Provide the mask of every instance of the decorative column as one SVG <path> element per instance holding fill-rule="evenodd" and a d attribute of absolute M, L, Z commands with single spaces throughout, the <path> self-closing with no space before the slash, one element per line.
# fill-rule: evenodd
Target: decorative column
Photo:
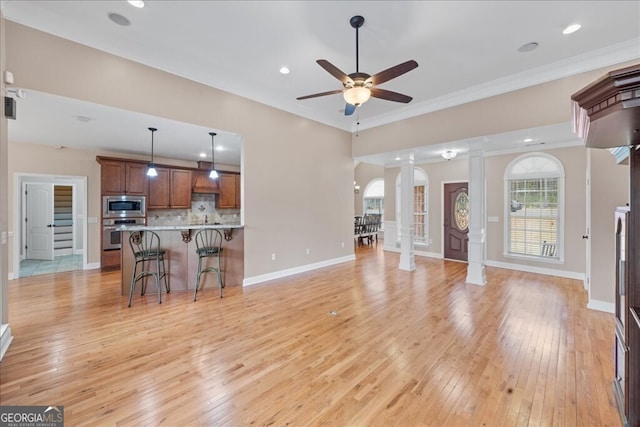
<path fill-rule="evenodd" d="M 414 246 L 414 220 L 413 216 L 414 208 L 414 158 L 412 153 L 401 160 L 401 184 L 400 223 L 400 233 L 401 249 L 399 269 L 409 271 L 415 270 Z"/>
<path fill-rule="evenodd" d="M 485 163 L 481 150 L 475 150 L 469 152 L 469 207 L 468 258 L 468 262 L 466 282 L 472 284 L 485 286 L 486 282 L 485 265 L 485 240 L 486 236 L 485 221 Z"/>

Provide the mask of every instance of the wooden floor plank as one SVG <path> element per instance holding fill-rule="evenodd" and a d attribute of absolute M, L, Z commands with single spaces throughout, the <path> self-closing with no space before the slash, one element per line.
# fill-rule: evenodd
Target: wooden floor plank
<path fill-rule="evenodd" d="M 64 405 L 67 426 L 205 425 L 476 426 L 525 425 L 530 426 L 621 425 L 611 387 L 614 315 L 586 309 L 586 294 L 580 281 L 487 267 L 487 286 L 466 285 L 466 264 L 418 257 L 415 272 L 398 271 L 399 254 L 382 251 L 380 244 L 357 247 L 357 260 L 246 288 L 228 287 L 222 300 L 215 291 L 203 291 L 196 303 L 188 293 L 172 292 L 159 305 L 153 296 L 136 296 L 131 309 L 120 293 L 119 274 L 85 270 L 9 281 L 9 319 L 15 338 L 0 366 L 0 404 L 5 405 Z"/>

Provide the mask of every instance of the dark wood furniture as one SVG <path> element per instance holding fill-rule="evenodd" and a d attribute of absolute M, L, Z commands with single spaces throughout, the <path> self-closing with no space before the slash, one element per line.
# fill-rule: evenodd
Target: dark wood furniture
<path fill-rule="evenodd" d="M 616 307 L 616 325 L 614 334 L 615 350 L 615 369 L 613 385 L 623 424 L 627 426 L 640 426 L 640 261 L 640 176 L 640 95 L 640 64 L 634 66 L 612 71 L 572 96 L 573 123 L 575 132 L 584 140 L 586 147 L 597 148 L 611 148 L 621 146 L 634 146 L 630 151 L 630 210 L 624 213 L 618 212 L 617 217 L 620 222 L 617 226 Z"/>

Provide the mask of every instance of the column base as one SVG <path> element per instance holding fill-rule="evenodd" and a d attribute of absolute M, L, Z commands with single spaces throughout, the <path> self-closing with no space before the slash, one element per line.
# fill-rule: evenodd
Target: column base
<path fill-rule="evenodd" d="M 483 286 L 486 285 L 486 279 L 485 268 L 484 264 L 478 263 L 469 263 L 468 265 L 467 272 L 466 283 Z"/>

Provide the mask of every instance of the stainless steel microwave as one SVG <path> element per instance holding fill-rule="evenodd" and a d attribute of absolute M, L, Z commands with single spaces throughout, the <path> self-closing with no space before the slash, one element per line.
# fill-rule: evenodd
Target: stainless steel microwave
<path fill-rule="evenodd" d="M 133 196 L 123 195 L 117 196 L 109 195 L 107 196 L 103 196 L 103 218 L 137 218 L 146 216 L 146 200 L 145 196 Z"/>

